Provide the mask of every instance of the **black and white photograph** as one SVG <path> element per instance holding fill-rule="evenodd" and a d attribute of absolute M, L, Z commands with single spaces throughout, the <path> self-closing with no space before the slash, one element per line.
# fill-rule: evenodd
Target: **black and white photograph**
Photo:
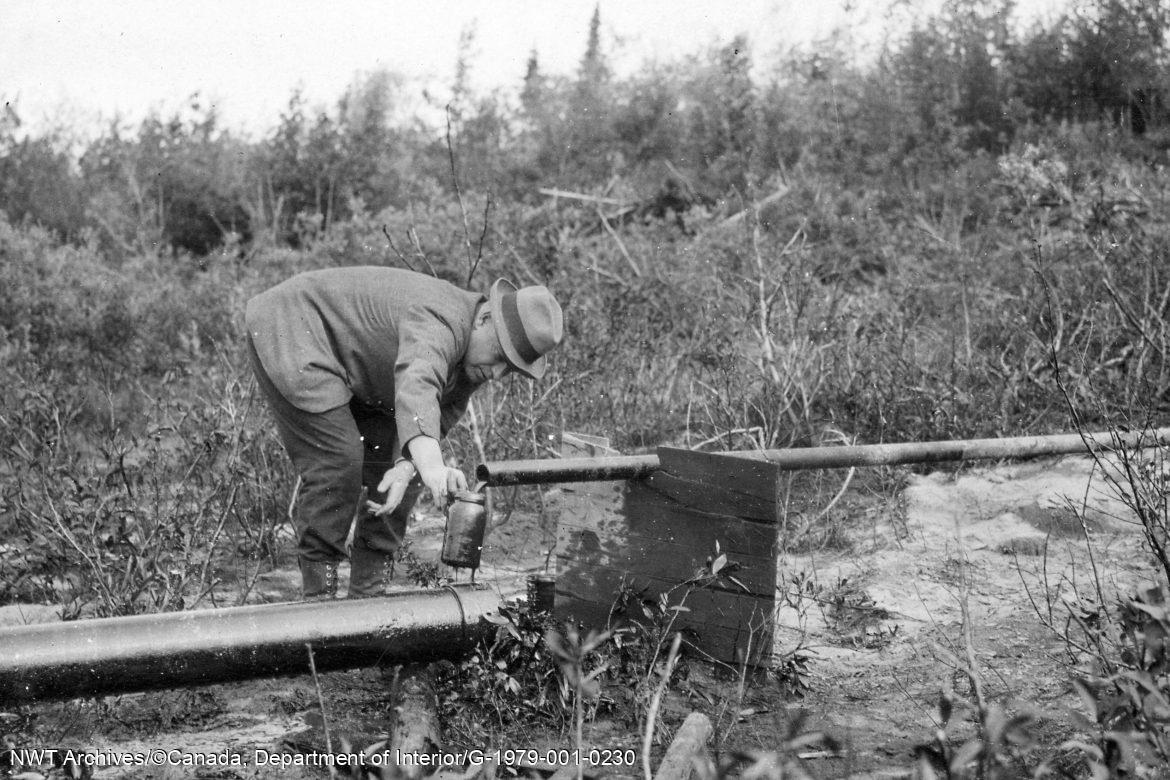
<path fill-rule="evenodd" d="M 0 779 L 788 780 L 828 778 L 934 780 L 1170 778 L 1170 3 L 1165 0 L 430 0 L 0 0 Z"/>

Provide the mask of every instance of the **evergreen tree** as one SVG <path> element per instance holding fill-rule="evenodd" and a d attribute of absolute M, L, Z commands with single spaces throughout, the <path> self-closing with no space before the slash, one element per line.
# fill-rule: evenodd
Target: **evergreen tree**
<path fill-rule="evenodd" d="M 600 36 L 601 17 L 599 5 L 595 5 L 594 11 L 590 21 L 586 50 L 581 62 L 579 71 L 578 86 L 579 91 L 586 94 L 595 93 L 609 81 L 611 74 L 602 51 Z"/>
<path fill-rule="evenodd" d="M 472 22 L 461 30 L 457 47 L 454 80 L 452 84 L 451 97 L 448 107 L 452 124 L 457 123 L 463 116 L 464 112 L 469 109 L 472 98 L 472 91 L 470 81 L 472 61 L 475 55 L 474 46 L 476 35 L 476 25 Z"/>
<path fill-rule="evenodd" d="M 540 70 L 537 50 L 533 49 L 530 53 L 527 62 L 520 97 L 521 107 L 527 117 L 536 117 L 540 112 L 545 91 L 545 80 Z"/>
<path fill-rule="evenodd" d="M 604 153 L 612 148 L 612 95 L 610 89 L 610 71 L 602 51 L 600 31 L 601 20 L 599 4 L 594 10 L 590 23 L 585 54 L 582 59 L 572 99 L 569 106 L 569 128 L 565 162 L 571 164 L 576 174 L 589 181 L 599 181 L 608 177 L 615 163 Z"/>

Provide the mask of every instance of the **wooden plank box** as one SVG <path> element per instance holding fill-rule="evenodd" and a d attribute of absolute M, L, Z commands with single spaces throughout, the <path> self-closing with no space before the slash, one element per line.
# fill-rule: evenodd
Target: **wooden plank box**
<path fill-rule="evenodd" d="M 666 624 L 654 619 L 664 593 L 668 615 L 681 606 L 671 630 L 681 630 L 691 651 L 701 657 L 733 665 L 765 666 L 771 661 L 776 587 L 777 504 L 775 494 L 779 472 L 766 463 L 727 455 L 663 448 L 657 451 L 663 468 L 642 480 L 564 484 L 555 554 L 558 567 L 554 613 L 558 620 L 574 620 L 588 629 L 617 628 L 634 621 L 654 631 Z M 602 457 L 616 454 L 604 439 L 567 433 L 561 438 L 564 457 Z M 712 564 L 726 556 L 718 577 L 712 575 Z"/>

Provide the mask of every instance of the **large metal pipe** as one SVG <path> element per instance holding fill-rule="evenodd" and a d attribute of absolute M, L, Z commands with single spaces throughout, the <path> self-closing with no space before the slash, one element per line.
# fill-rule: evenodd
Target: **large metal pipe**
<path fill-rule="evenodd" d="M 990 459 L 1025 458 L 1078 453 L 1122 447 L 1166 446 L 1170 441 L 1170 427 L 1152 430 L 1117 433 L 1107 432 L 987 439 L 801 448 L 723 453 L 732 456 L 766 460 L 782 470 L 817 469 Z M 525 484 L 541 484 L 632 479 L 646 476 L 659 468 L 659 458 L 655 455 L 539 460 L 512 460 L 481 464 L 477 469 L 477 478 L 491 487 Z"/>
<path fill-rule="evenodd" d="M 465 586 L 367 599 L 272 604 L 0 628 L 0 703 L 15 703 L 46 699 L 62 699 L 309 672 L 309 645 L 318 671 L 392 663 L 416 662 L 456 656 L 468 652 L 491 625 L 480 618 L 498 611 L 499 597 L 490 590 Z"/>

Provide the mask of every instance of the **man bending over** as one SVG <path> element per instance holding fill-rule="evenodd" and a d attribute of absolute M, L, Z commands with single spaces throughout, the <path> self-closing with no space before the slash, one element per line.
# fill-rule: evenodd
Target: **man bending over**
<path fill-rule="evenodd" d="M 438 444 L 465 412 L 472 393 L 481 385 L 514 370 L 536 380 L 546 371 L 546 355 L 563 340 L 562 309 L 547 288 L 538 285 L 519 289 L 503 278 L 485 296 L 420 273 L 381 267 L 350 267 L 302 273 L 248 300 L 245 317 L 248 348 L 258 383 L 273 413 L 281 440 L 303 482 L 294 516 L 304 599 L 332 599 L 337 593 L 337 565 L 346 555 L 346 540 L 355 517 L 349 597 L 383 595 L 391 577 L 391 565 L 415 501 L 425 486 L 439 507 L 468 484 L 462 471 L 446 466 Z M 357 511 L 363 485 L 370 500 Z"/>

